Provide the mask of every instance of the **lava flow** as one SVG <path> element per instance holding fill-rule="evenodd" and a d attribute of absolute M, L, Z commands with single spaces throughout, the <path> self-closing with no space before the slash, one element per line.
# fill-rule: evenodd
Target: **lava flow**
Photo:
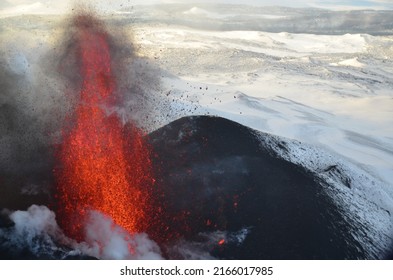
<path fill-rule="evenodd" d="M 77 47 L 77 57 L 79 74 L 82 79 L 79 103 L 70 119 L 74 120 L 71 128 L 65 124 L 63 131 L 63 140 L 58 153 L 59 166 L 55 171 L 55 176 L 57 180 L 57 213 L 60 219 L 60 225 L 68 235 L 78 240 L 83 240 L 87 216 L 90 210 L 97 210 L 112 218 L 115 223 L 122 227 L 130 233 L 134 233 L 143 230 L 146 213 L 149 189 L 152 185 L 154 180 L 151 174 L 151 162 L 149 156 L 149 149 L 143 139 L 143 132 L 134 125 L 126 132 L 117 114 L 107 115 L 105 108 L 114 98 L 116 80 L 112 70 L 115 66 L 111 60 L 110 36 L 104 29 L 99 21 L 89 15 L 82 15 L 74 18 L 75 35 L 73 39 Z"/>

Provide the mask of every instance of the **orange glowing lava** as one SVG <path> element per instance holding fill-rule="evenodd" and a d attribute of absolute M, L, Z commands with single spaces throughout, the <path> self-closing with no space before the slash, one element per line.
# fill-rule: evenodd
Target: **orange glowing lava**
<path fill-rule="evenodd" d="M 142 131 L 134 126 L 126 132 L 117 115 L 108 116 L 105 109 L 113 97 L 116 83 L 112 70 L 112 63 L 108 35 L 94 18 L 87 16 L 80 16 L 73 19 L 76 30 L 74 38 L 78 48 L 79 73 L 82 79 L 82 86 L 80 92 L 80 101 L 73 115 L 74 122 L 71 128 L 63 128 L 63 141 L 59 150 L 58 156 L 61 166 L 54 171 L 57 179 L 57 189 L 58 211 L 61 226 L 69 236 L 79 240 L 83 239 L 85 221 L 88 210 L 97 210 L 109 216 L 119 225 L 129 232 L 134 233 L 144 228 L 143 224 L 148 198 L 148 188 L 152 186 L 151 165 L 148 147 L 144 141 Z"/>

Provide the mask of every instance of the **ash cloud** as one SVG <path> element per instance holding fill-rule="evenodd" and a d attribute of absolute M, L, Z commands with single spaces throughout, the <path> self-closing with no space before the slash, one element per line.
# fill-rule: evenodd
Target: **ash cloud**
<path fill-rule="evenodd" d="M 134 40 L 132 26 L 132 17 L 125 21 L 115 16 L 102 16 L 99 20 L 95 19 L 96 15 L 92 12 L 86 12 L 81 8 L 71 16 L 64 21 L 64 31 L 58 45 L 57 49 L 52 55 L 51 61 L 56 61 L 56 69 L 64 79 L 70 92 L 78 93 L 81 87 L 80 75 L 74 70 L 79 69 L 78 48 L 75 39 L 77 32 L 76 25 L 82 24 L 89 26 L 93 29 L 97 27 L 106 34 L 109 45 L 112 63 L 112 72 L 115 78 L 116 82 L 114 95 L 115 97 L 110 104 L 103 104 L 107 110 L 108 115 L 115 113 L 122 117 L 123 123 L 132 122 L 147 132 L 159 127 L 164 121 L 162 116 L 166 116 L 173 115 L 173 108 L 161 88 L 161 77 L 164 76 L 164 70 L 160 69 L 154 60 L 143 55 L 137 42 Z M 77 97 L 71 95 L 70 99 L 73 103 L 78 102 Z"/>
<path fill-rule="evenodd" d="M 47 16 L 29 16 L 0 19 L 0 169 L 0 209 L 5 209 L 0 218 L 0 247 L 9 250 L 8 254 L 17 258 L 71 258 L 83 255 L 107 259 L 161 259 L 160 248 L 145 233 L 129 234 L 119 227 L 109 218 L 98 212 L 92 211 L 86 224 L 86 242 L 79 243 L 65 236 L 56 221 L 55 214 L 48 207 L 53 209 L 55 204 L 54 198 L 55 184 L 52 171 L 56 163 L 56 150 L 62 139 L 62 129 L 65 124 L 71 126 L 73 121 L 72 116 L 75 108 L 79 101 L 79 94 L 82 82 L 79 73 L 78 47 L 75 41 L 75 27 L 73 21 L 77 14 L 63 18 Z M 155 117 L 170 109 L 160 103 L 160 70 L 150 60 L 139 55 L 132 38 L 132 30 L 126 30 L 118 21 L 107 18 L 100 23 L 108 34 L 116 84 L 115 98 L 111 104 L 104 104 L 108 114 L 117 114 L 121 116 L 124 124 L 133 122 L 146 131 L 157 125 Z M 93 24 L 88 20 L 78 24 Z"/>
<path fill-rule="evenodd" d="M 3 41 L 0 47 L 0 144 L 0 206 L 12 208 L 26 207 L 32 203 L 27 199 L 18 199 L 19 194 L 32 185 L 41 185 L 43 189 L 35 191 L 37 201 L 48 202 L 47 194 L 51 179 L 51 167 L 53 159 L 49 147 L 50 142 L 48 136 L 51 130 L 51 126 L 56 125 L 56 115 L 52 113 L 54 109 L 54 101 L 57 97 L 50 82 L 45 82 L 42 63 L 37 63 L 33 53 L 24 48 L 30 43 L 28 39 L 24 40 L 8 34 L 8 41 Z M 34 55 L 41 56 L 38 50 Z"/>
<path fill-rule="evenodd" d="M 65 122 L 72 122 L 72 114 L 77 103 L 81 82 L 79 71 L 78 49 L 75 42 L 75 27 L 71 22 L 77 14 L 66 17 L 44 16 L 30 16 L 6 18 L 0 19 L 0 208 L 25 209 L 33 203 L 46 204 L 51 203 L 54 183 L 52 172 L 55 161 L 56 146 L 61 142 L 61 129 Z M 160 89 L 160 70 L 150 60 L 139 55 L 131 31 L 117 21 L 105 17 L 102 22 L 110 38 L 110 48 L 113 61 L 113 71 L 116 77 L 116 99 L 113 103 L 105 105 L 109 116 L 114 113 L 120 115 L 124 123 L 132 121 L 145 130 L 150 130 L 159 123 L 158 118 L 171 110 L 169 105 L 163 104 Z"/>

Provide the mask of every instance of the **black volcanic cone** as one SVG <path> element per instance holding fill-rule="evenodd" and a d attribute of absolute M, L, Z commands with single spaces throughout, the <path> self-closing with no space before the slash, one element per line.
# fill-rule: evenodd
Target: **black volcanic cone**
<path fill-rule="evenodd" d="M 155 206 L 150 216 L 154 216 L 156 220 L 152 223 L 149 234 L 161 244 L 168 244 L 181 237 L 191 241 L 198 239 L 199 233 L 204 232 L 224 231 L 233 232 L 248 228 L 249 232 L 243 243 L 239 244 L 226 243 L 221 246 L 213 246 L 210 253 L 217 257 L 227 259 L 356 259 L 365 257 L 362 247 L 350 234 L 350 227 L 316 178 L 301 167 L 277 157 L 267 147 L 262 147 L 259 137 L 253 130 L 224 118 L 199 116 L 182 118 L 150 134 L 149 138 L 155 154 L 154 163 L 157 180 L 153 204 Z"/>
<path fill-rule="evenodd" d="M 156 181 L 155 188 L 151 194 L 151 212 L 147 215 L 150 225 L 146 230 L 150 237 L 159 243 L 166 258 L 181 258 L 185 256 L 172 250 L 182 239 L 188 244 L 197 244 L 193 248 L 197 250 L 199 245 L 214 257 L 225 259 L 365 259 L 366 253 L 361 245 L 353 236 L 354 227 L 344 219 L 345 213 L 338 209 L 317 178 L 302 167 L 286 161 L 276 156 L 272 148 L 262 145 L 261 137 L 265 137 L 251 129 L 223 118 L 198 116 L 182 118 L 153 132 L 147 136 L 153 151 L 153 164 Z M 68 258 L 85 259 L 89 256 L 68 254 L 69 248 L 61 244 L 48 246 L 45 240 L 36 239 L 34 244 L 42 244 L 42 253 L 35 255 L 23 241 L 19 248 L 9 247 L 6 232 L 12 232 L 14 226 L 5 213 L 0 213 L 0 228 L 3 233 L 0 237 L 0 259 L 45 259 Z M 205 242 L 206 236 L 221 232 L 227 232 L 230 237 L 247 228 L 246 238 L 237 242 L 226 241 L 222 244 Z M 31 203 L 40 204 L 41 200 L 35 197 Z M 19 193 L 19 197 L 22 201 L 24 196 Z"/>

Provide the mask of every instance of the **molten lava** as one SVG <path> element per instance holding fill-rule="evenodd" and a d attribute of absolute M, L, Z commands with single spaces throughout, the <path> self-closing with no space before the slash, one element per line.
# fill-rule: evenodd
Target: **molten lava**
<path fill-rule="evenodd" d="M 74 39 L 77 46 L 78 70 L 82 79 L 80 94 L 80 101 L 72 117 L 74 121 L 70 127 L 66 125 L 63 130 L 63 140 L 58 155 L 61 166 L 54 171 L 57 179 L 57 194 L 58 214 L 61 226 L 69 236 L 79 240 L 84 239 L 84 228 L 87 216 L 89 210 L 97 210 L 111 217 L 115 223 L 131 233 L 143 230 L 147 206 L 149 189 L 154 181 L 151 174 L 151 164 L 148 145 L 144 142 L 142 131 L 132 124 L 127 133 L 117 115 L 108 116 L 105 109 L 114 98 L 114 93 L 116 81 L 113 73 L 108 32 L 104 31 L 101 25 L 97 20 L 90 16 L 83 15 L 75 18 L 73 23 L 76 29 Z"/>

